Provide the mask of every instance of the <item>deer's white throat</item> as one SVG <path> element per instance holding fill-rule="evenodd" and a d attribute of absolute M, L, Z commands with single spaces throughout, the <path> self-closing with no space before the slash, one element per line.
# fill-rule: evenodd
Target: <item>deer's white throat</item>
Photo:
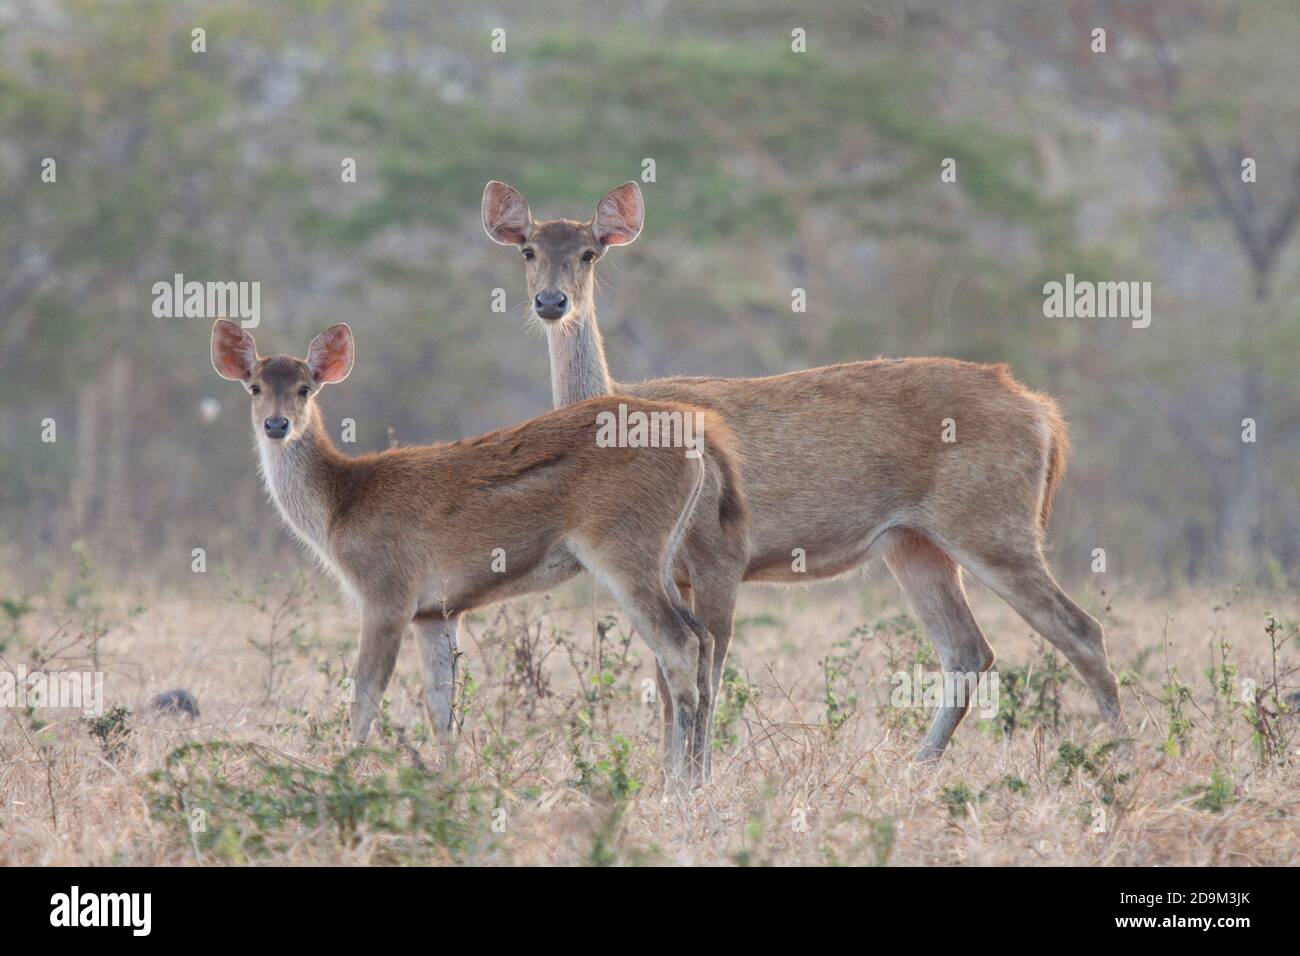
<path fill-rule="evenodd" d="M 345 597 L 358 607 L 362 604 L 356 586 L 334 558 L 329 533 L 331 514 L 330 502 L 332 469 L 338 465 L 330 460 L 331 447 L 318 418 L 314 418 L 303 434 L 293 441 L 273 441 L 257 430 L 257 440 L 260 468 L 266 489 L 285 522 L 310 552 L 316 556 L 323 570 L 335 579 Z"/>
<path fill-rule="evenodd" d="M 605 359 L 602 339 L 597 325 L 593 304 L 585 314 L 575 314 L 568 321 L 547 326 L 546 331 L 550 356 L 553 406 L 558 408 L 594 397 L 610 394 L 613 390 Z"/>
<path fill-rule="evenodd" d="M 301 540 L 310 547 L 327 566 L 333 569 L 328 540 L 329 516 L 323 479 L 321 455 L 316 439 L 310 430 L 293 441 L 273 441 L 260 432 L 257 437 L 260 467 L 265 487 L 284 520 Z"/>

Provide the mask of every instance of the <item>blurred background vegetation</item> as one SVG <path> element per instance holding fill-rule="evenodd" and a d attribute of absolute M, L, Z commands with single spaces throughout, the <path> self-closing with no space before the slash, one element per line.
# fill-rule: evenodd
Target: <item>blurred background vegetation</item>
<path fill-rule="evenodd" d="M 1022 381 L 1058 396 L 1070 420 L 1076 452 L 1054 516 L 1052 562 L 1067 579 L 1088 575 L 1094 547 L 1106 548 L 1109 573 L 1150 583 L 1221 578 L 1275 585 L 1300 578 L 1300 268 L 1293 234 L 1300 198 L 1300 10 L 1292 0 L 1151 2 L 1009 0 L 965 3 L 610 0 L 493 3 L 11 0 L 0 4 L 0 528 L 7 565 L 21 576 L 44 576 L 70 563 L 77 540 L 113 571 L 187 576 L 194 546 L 215 566 L 255 571 L 298 556 L 258 486 L 244 395 L 209 367 L 209 320 L 154 318 L 152 284 L 172 278 L 261 282 L 261 350 L 301 353 L 316 330 L 346 320 L 360 343 L 356 373 L 322 399 L 329 418 L 357 420 L 357 452 L 403 442 L 453 439 L 517 421 L 550 407 L 545 342 L 525 330 L 521 263 L 482 233 L 478 199 L 489 178 L 518 185 L 539 217 L 589 218 L 601 193 L 655 163 L 642 238 L 603 261 L 598 305 L 613 373 L 624 380 L 670 373 L 756 375 L 866 357 L 938 354 L 1011 364 Z M 1141 331 L 1122 319 L 1045 319 L 1042 285 L 1065 276 L 1153 283 L 1153 323 Z M 1240 182 L 1241 157 L 1257 160 L 1258 183 Z M 1107 53 L 1090 52 L 1092 28 L 1107 29 Z M 792 288 L 807 289 L 807 313 L 790 311 Z M 939 181 L 944 157 L 957 159 L 957 183 Z M 806 29 L 808 53 L 791 53 L 793 28 Z M 495 287 L 506 288 L 509 313 L 490 310 Z M 40 181 L 43 158 L 56 158 L 57 183 Z M 357 183 L 340 181 L 344 157 L 357 160 Z M 1258 442 L 1240 441 L 1244 417 L 1257 421 Z M 57 421 L 57 442 L 40 441 L 44 418 Z M 206 53 L 191 52 L 193 28 L 206 30 Z M 492 29 L 505 29 L 506 52 L 491 51 Z M 221 412 L 208 422 L 199 407 L 214 397 Z"/>

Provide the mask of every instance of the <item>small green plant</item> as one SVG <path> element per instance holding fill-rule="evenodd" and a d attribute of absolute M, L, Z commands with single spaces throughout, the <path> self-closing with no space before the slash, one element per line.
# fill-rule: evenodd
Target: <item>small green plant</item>
<path fill-rule="evenodd" d="M 999 789 L 1004 789 L 1013 794 L 1028 796 L 1030 787 L 1020 778 L 1010 775 L 1006 776 L 982 788 L 978 794 L 964 781 L 944 787 L 940 794 L 940 801 L 947 809 L 950 817 L 959 818 L 967 816 L 971 807 L 979 806 L 994 796 Z"/>
<path fill-rule="evenodd" d="M 862 672 L 862 662 L 868 638 L 877 630 L 866 626 L 858 626 L 853 628 L 849 635 L 832 646 L 832 650 L 821 663 L 823 675 L 823 700 L 825 709 L 827 734 L 832 740 L 845 724 L 857 712 L 859 703 L 857 687 L 866 682 Z"/>
<path fill-rule="evenodd" d="M 1177 671 L 1170 662 L 1170 649 L 1169 626 L 1171 619 L 1167 618 L 1164 625 L 1165 677 L 1158 700 L 1165 710 L 1167 717 L 1167 729 L 1162 748 L 1169 757 L 1174 757 L 1188 750 L 1194 724 L 1187 712 L 1189 707 L 1194 706 L 1193 690 L 1180 679 Z"/>
<path fill-rule="evenodd" d="M 823 673 L 825 690 L 824 699 L 827 733 L 832 739 L 857 710 L 857 697 L 848 681 L 842 679 L 842 674 L 833 658 L 829 656 L 823 662 Z M 847 689 L 836 686 L 842 683 Z"/>
<path fill-rule="evenodd" d="M 1017 776 L 1009 775 L 1005 775 L 1000 782 L 989 789 L 992 790 L 1000 786 L 1004 788 L 1010 793 L 1022 796 L 1028 796 L 1030 792 L 1028 784 Z"/>
<path fill-rule="evenodd" d="M 523 716 L 529 720 L 533 719 L 539 706 L 552 694 L 549 677 L 546 667 L 546 660 L 559 645 L 553 639 L 553 632 L 546 632 L 544 619 L 508 629 L 507 634 L 513 638 L 510 642 L 509 653 L 510 657 L 506 672 L 505 686 L 513 700 L 522 702 Z"/>
<path fill-rule="evenodd" d="M 78 539 L 72 543 L 71 550 L 75 560 L 75 576 L 65 596 L 65 603 L 69 610 L 77 610 L 96 615 L 100 609 L 91 599 L 98 591 L 98 578 L 88 544 L 84 540 Z"/>
<path fill-rule="evenodd" d="M 998 713 L 986 726 L 1011 739 L 1017 730 L 1038 725 L 1059 733 L 1063 710 L 1061 691 L 1073 678 L 1069 667 L 1057 654 L 1056 650 L 1040 642 L 1038 659 L 1024 666 L 999 665 Z"/>
<path fill-rule="evenodd" d="M 1211 646 L 1211 661 L 1206 674 L 1212 690 L 1213 709 L 1211 717 L 1215 755 L 1221 761 L 1230 760 L 1234 746 L 1233 738 L 1236 721 L 1244 708 L 1238 694 L 1238 669 L 1230 660 L 1232 645 L 1221 634 Z"/>
<path fill-rule="evenodd" d="M 1267 683 L 1261 687 L 1256 687 L 1245 702 L 1244 717 L 1251 728 L 1258 761 L 1262 765 L 1284 766 L 1294 759 L 1295 748 L 1294 743 L 1300 722 L 1295 719 L 1296 702 L 1299 695 L 1283 698 L 1282 687 L 1294 678 L 1295 668 L 1284 669 L 1279 666 L 1279 657 L 1292 633 L 1300 638 L 1300 627 L 1284 625 L 1272 612 L 1266 612 L 1264 631 L 1269 640 L 1270 655 L 1270 671 Z"/>
<path fill-rule="evenodd" d="M 1196 809 L 1213 813 L 1221 813 L 1236 799 L 1234 786 L 1229 776 L 1217 766 L 1212 772 L 1209 783 L 1188 787 L 1185 792 L 1188 796 L 1197 795 L 1198 799 L 1192 804 Z"/>
<path fill-rule="evenodd" d="M 260 582 L 253 592 L 248 593 L 231 583 L 231 597 L 236 603 L 256 611 L 267 619 L 266 639 L 248 638 L 248 644 L 264 656 L 266 663 L 266 675 L 264 687 L 264 700 L 272 700 L 291 647 L 300 651 L 307 647 L 305 616 L 306 609 L 314 603 L 316 596 L 307 575 L 301 571 L 290 575 L 276 575 Z"/>
<path fill-rule="evenodd" d="M 1109 806 L 1117 803 L 1119 796 L 1119 787 L 1130 780 L 1131 774 L 1127 772 L 1118 772 L 1114 766 L 1117 748 L 1124 740 L 1116 739 L 1102 743 L 1091 749 L 1079 746 L 1068 741 L 1061 742 L 1058 748 L 1058 756 L 1053 766 L 1059 776 L 1061 786 L 1068 786 L 1081 776 L 1088 778 L 1088 782 L 1099 791 L 1102 803 Z"/>
<path fill-rule="evenodd" d="M 1191 688 L 1179 679 L 1176 670 L 1170 668 L 1159 698 L 1166 711 L 1167 719 L 1167 729 L 1162 748 L 1168 756 L 1173 757 L 1186 752 L 1190 744 L 1191 732 L 1195 725 L 1187 713 L 1187 708 L 1193 701 Z"/>
<path fill-rule="evenodd" d="M 486 824 L 486 810 L 492 805 L 453 774 L 439 774 L 411 761 L 409 752 L 361 749 L 351 751 L 323 769 L 254 744 L 219 741 L 189 743 L 169 753 L 162 767 L 150 775 L 152 817 L 168 826 L 200 856 L 207 852 L 226 862 L 240 864 L 284 852 L 298 842 L 324 842 L 340 846 L 356 846 L 364 832 L 389 837 L 398 862 L 417 862 L 428 857 L 462 860 L 476 845 L 481 828 L 472 826 L 478 820 Z"/>
<path fill-rule="evenodd" d="M 969 808 L 981 800 L 966 783 L 962 781 L 953 785 L 945 786 L 941 792 L 940 798 L 941 802 L 947 809 L 950 816 L 955 818 L 964 817 L 968 814 Z"/>
<path fill-rule="evenodd" d="M 124 754 L 131 731 L 129 723 L 130 711 L 125 705 L 117 705 L 99 716 L 83 718 L 91 735 L 97 739 L 106 758 L 114 762 Z"/>
<path fill-rule="evenodd" d="M 915 686 L 917 675 L 922 675 L 936 664 L 932 646 L 922 635 L 913 622 L 906 618 L 896 617 L 877 623 L 874 629 L 874 636 L 885 649 L 885 666 L 882 671 L 889 677 L 891 689 L 887 697 L 878 697 L 877 716 L 885 726 L 900 732 L 914 732 L 923 729 L 929 717 L 926 707 L 920 706 L 922 687 L 912 686 L 909 704 L 898 707 L 894 694 L 901 689 L 897 683 L 903 679 Z"/>
<path fill-rule="evenodd" d="M 631 773 L 629 767 L 633 744 L 626 738 L 616 733 L 609 742 L 607 755 L 590 761 L 575 753 L 575 763 L 580 775 L 571 784 L 584 792 L 598 794 L 616 801 L 626 801 L 640 791 L 642 785 Z"/>
<path fill-rule="evenodd" d="M 462 662 L 458 662 L 455 695 L 455 701 L 452 718 L 458 732 L 462 727 L 464 716 L 469 713 L 476 702 L 482 689 L 482 685 L 468 666 Z"/>
<path fill-rule="evenodd" d="M 4 653 L 8 648 L 10 642 L 19 637 L 22 627 L 22 618 L 34 612 L 35 606 L 25 597 L 0 599 L 0 609 L 3 613 L 7 625 L 5 634 L 0 637 L 0 653 Z"/>
<path fill-rule="evenodd" d="M 1120 687 L 1140 686 L 1148 668 L 1151 658 L 1158 649 L 1154 646 L 1148 646 L 1139 650 L 1130 666 L 1120 670 L 1117 676 Z"/>
<path fill-rule="evenodd" d="M 84 647 L 92 666 L 99 669 L 99 641 L 120 623 L 107 621 L 102 596 L 101 581 L 89 548 L 85 541 L 77 540 L 71 546 L 76 565 L 75 578 L 65 596 L 65 604 L 68 610 L 76 614 L 78 635 L 73 643 L 48 654 L 45 647 L 32 650 L 31 666 L 40 667 L 47 661 L 77 645 Z M 142 606 L 128 608 L 127 619 L 137 617 L 145 611 Z"/>
<path fill-rule="evenodd" d="M 728 664 L 725 668 L 721 683 L 719 699 L 716 703 L 714 715 L 714 748 L 719 749 L 731 746 L 739 741 L 739 725 L 743 718 L 746 705 L 757 696 L 757 691 L 746 679 L 735 666 Z"/>
<path fill-rule="evenodd" d="M 943 788 L 940 797 L 941 802 L 947 809 L 952 818 L 967 816 L 970 808 L 984 803 L 1000 789 L 1004 789 L 1011 793 L 1024 797 L 1029 795 L 1029 786 L 1017 776 L 1007 775 L 1002 778 L 986 786 L 977 794 L 963 781 Z"/>
<path fill-rule="evenodd" d="M 605 726 L 612 725 L 612 708 L 621 699 L 631 699 L 632 692 L 628 677 L 636 663 L 631 651 L 633 631 L 618 629 L 618 618 L 610 613 L 596 623 L 593 643 L 590 652 L 578 647 L 574 641 L 563 635 L 556 635 L 555 642 L 566 651 L 570 664 L 582 687 L 583 705 L 590 717 L 600 716 Z"/>
<path fill-rule="evenodd" d="M 630 770 L 632 743 L 621 735 L 614 735 L 608 744 L 608 755 L 591 760 L 585 759 L 576 745 L 574 751 L 579 777 L 571 783 L 575 788 L 596 796 L 604 808 L 602 816 L 592 835 L 592 843 L 588 855 L 588 864 L 595 866 L 608 866 L 617 862 L 616 847 L 629 802 L 643 787 Z"/>

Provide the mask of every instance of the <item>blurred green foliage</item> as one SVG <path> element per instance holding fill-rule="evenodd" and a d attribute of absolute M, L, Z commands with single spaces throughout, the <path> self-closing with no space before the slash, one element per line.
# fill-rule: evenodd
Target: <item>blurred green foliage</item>
<path fill-rule="evenodd" d="M 292 552 L 258 491 L 241 394 L 209 369 L 207 320 L 154 318 L 151 284 L 173 277 L 262 282 L 262 351 L 301 351 L 313 333 L 333 321 L 351 322 L 359 342 L 358 373 L 323 399 L 328 416 L 358 421 L 358 451 L 406 442 L 455 438 L 536 415 L 550 404 L 546 349 L 523 325 L 519 263 L 481 233 L 477 204 L 489 178 L 518 185 L 539 217 L 588 217 L 603 191 L 655 164 L 642 239 L 602 263 L 599 303 L 613 374 L 626 380 L 668 373 L 758 374 L 883 354 L 938 354 L 1011 363 L 1025 382 L 1058 395 L 1071 421 L 1077 454 L 1056 513 L 1054 562 L 1067 574 L 1087 574 L 1093 547 L 1107 546 L 1113 572 L 1155 578 L 1224 573 L 1230 536 L 1244 528 L 1252 562 L 1235 574 L 1291 578 L 1300 552 L 1300 403 L 1290 385 L 1300 348 L 1294 249 L 1280 255 L 1267 301 L 1254 301 L 1248 272 L 1181 139 L 1186 119 L 1216 148 L 1241 139 L 1258 145 L 1262 169 L 1279 170 L 1300 145 L 1276 136 L 1300 105 L 1287 39 L 1300 34 L 1284 3 L 1265 3 L 1228 21 L 1169 8 L 1170 41 L 1191 52 L 1178 101 L 1140 115 L 1110 87 L 1142 89 L 1145 47 L 1117 7 L 1114 36 L 1138 48 L 1108 60 L 1080 56 L 1069 4 L 973 4 L 943 11 L 924 4 L 626 3 L 473 6 L 394 2 L 62 3 L 19 3 L 0 20 L 0 330 L 0 525 L 29 569 L 61 564 L 74 535 L 96 540 L 101 553 L 184 571 L 197 544 L 216 565 L 236 567 Z M 1155 283 L 1153 328 L 1135 333 L 1124 321 L 1044 319 L 1041 286 L 1064 275 Z M 1264 437 L 1252 448 L 1237 438 L 1243 410 L 1254 410 Z M 59 442 L 41 443 L 39 422 L 48 415 L 59 423 Z M 791 53 L 790 30 L 808 29 L 808 53 Z M 790 313 L 793 287 L 808 290 L 808 313 Z M 57 159 L 57 183 L 40 182 L 42 158 Z M 197 413 L 209 396 L 223 404 L 214 423 Z M 489 309 L 495 287 L 507 289 L 508 314 Z M 957 183 L 940 182 L 940 161 L 956 159 Z M 357 183 L 340 181 L 343 158 L 357 160 Z M 1246 454 L 1264 462 L 1258 476 L 1241 478 Z M 206 52 L 191 51 L 193 28 L 206 29 Z M 506 52 L 490 49 L 495 27 L 506 29 Z M 1230 65 L 1250 64 L 1240 82 L 1221 73 Z M 1247 526 L 1222 517 L 1255 508 Z"/>

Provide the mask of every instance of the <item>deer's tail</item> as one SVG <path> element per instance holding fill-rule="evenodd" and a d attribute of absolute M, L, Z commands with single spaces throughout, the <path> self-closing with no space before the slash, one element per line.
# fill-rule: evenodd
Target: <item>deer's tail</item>
<path fill-rule="evenodd" d="M 704 428 L 699 434 L 700 445 L 694 460 L 694 480 L 676 525 L 669 538 L 666 573 L 671 579 L 673 562 L 694 516 L 709 470 L 710 461 L 716 466 L 719 477 L 718 502 L 718 523 L 723 532 L 732 537 L 745 534 L 750 517 L 740 472 L 740 456 L 737 439 L 718 414 L 707 410 L 704 414 Z M 686 414 L 693 414 L 698 410 L 687 408 Z"/>
<path fill-rule="evenodd" d="M 721 486 L 719 490 L 719 522 L 724 531 L 735 532 L 742 529 L 748 524 L 749 516 L 740 470 L 740 452 L 734 435 L 717 414 L 709 414 L 706 418 L 708 429 L 707 444 L 708 454 L 717 465 L 721 478 Z"/>
<path fill-rule="evenodd" d="M 1048 432 L 1048 449 L 1045 480 L 1039 515 L 1040 528 L 1045 531 L 1051 515 L 1053 497 L 1057 488 L 1065 473 L 1070 446 L 1067 425 L 1055 402 L 1048 400 L 1045 421 Z"/>

